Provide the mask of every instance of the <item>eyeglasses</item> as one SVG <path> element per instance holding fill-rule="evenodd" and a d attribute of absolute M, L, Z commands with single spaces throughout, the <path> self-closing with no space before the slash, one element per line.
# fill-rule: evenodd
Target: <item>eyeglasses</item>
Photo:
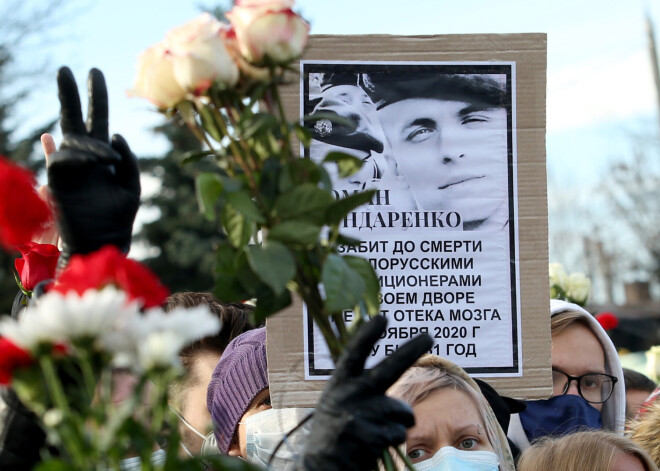
<path fill-rule="evenodd" d="M 572 376 L 558 370 L 552 369 L 553 386 L 555 390 L 562 390 L 561 394 L 565 395 L 569 389 L 572 381 L 576 381 L 579 395 L 588 402 L 597 404 L 606 402 L 610 397 L 618 380 L 616 376 L 600 373 L 590 373 L 579 376 Z"/>

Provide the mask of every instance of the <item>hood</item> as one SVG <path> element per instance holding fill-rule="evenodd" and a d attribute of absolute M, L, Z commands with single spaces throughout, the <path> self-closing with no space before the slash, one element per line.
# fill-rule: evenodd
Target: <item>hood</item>
<path fill-rule="evenodd" d="M 625 384 L 621 364 L 615 347 L 608 335 L 595 318 L 595 317 L 578 305 L 564 301 L 551 299 L 551 317 L 566 311 L 571 311 L 579 313 L 584 319 L 602 345 L 605 355 L 605 372 L 618 378 L 618 382 L 615 386 L 612 396 L 603 405 L 601 413 L 604 428 L 615 432 L 619 434 L 623 434 L 625 419 Z"/>

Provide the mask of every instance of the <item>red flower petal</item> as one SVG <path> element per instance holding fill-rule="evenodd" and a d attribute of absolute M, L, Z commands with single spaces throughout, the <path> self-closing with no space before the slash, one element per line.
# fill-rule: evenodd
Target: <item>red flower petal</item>
<path fill-rule="evenodd" d="M 163 304 L 168 295 L 169 291 L 148 268 L 138 262 L 129 259 L 114 246 L 106 246 L 96 252 L 86 255 L 73 256 L 69 264 L 59 276 L 53 290 L 63 293 L 72 290 L 81 295 L 88 289 L 100 289 L 111 284 L 126 292 L 130 300 L 141 299 L 145 308 L 155 307 Z"/>
<path fill-rule="evenodd" d="M 0 244 L 9 250 L 16 246 L 29 242 L 36 233 L 40 232 L 52 217 L 50 209 L 45 201 L 40 198 L 35 189 L 35 181 L 31 172 L 0 156 L 0 208 Z"/>
<path fill-rule="evenodd" d="M 600 323 L 604 330 L 611 330 L 617 327 L 619 322 L 617 316 L 610 312 L 602 312 L 595 316 L 596 320 Z"/>
<path fill-rule="evenodd" d="M 23 368 L 29 366 L 33 361 L 33 360 L 29 353 L 6 338 L 0 338 L 0 385 L 6 385 L 10 384 L 15 370 L 19 368 Z"/>
<path fill-rule="evenodd" d="M 54 278 L 57 264 L 59 257 L 59 251 L 56 246 L 49 244 L 39 244 L 30 242 L 17 248 L 22 253 L 23 257 L 15 260 L 15 267 L 18 273 L 24 289 L 31 291 L 35 285 L 42 281 Z"/>

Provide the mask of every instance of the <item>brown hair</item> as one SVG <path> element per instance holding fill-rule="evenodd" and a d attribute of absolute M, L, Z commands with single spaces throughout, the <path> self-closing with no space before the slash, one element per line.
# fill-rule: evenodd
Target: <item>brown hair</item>
<path fill-rule="evenodd" d="M 617 458 L 622 454 L 626 454 L 636 457 L 643 465 L 646 471 L 658 471 L 657 467 L 646 452 L 639 445 L 627 438 L 610 432 L 600 431 L 583 431 L 557 438 L 546 437 L 534 443 L 521 454 L 517 467 L 518 471 L 579 471 L 588 470 L 611 471 Z"/>
<path fill-rule="evenodd" d="M 220 357 L 230 342 L 239 335 L 256 327 L 250 323 L 250 314 L 255 309 L 251 305 L 239 303 L 222 303 L 210 293 L 204 292 L 179 292 L 171 295 L 167 298 L 164 310 L 169 312 L 178 307 L 185 308 L 190 308 L 206 304 L 210 310 L 222 323 L 222 328 L 218 333 L 200 339 L 183 348 L 178 355 L 184 369 L 184 374 L 181 381 L 173 385 L 171 391 L 172 395 L 176 399 L 178 409 L 182 407 L 183 392 L 198 384 L 199 379 L 194 370 L 195 360 L 204 354 L 216 355 Z"/>
<path fill-rule="evenodd" d="M 580 324 L 592 330 L 591 327 L 582 314 L 574 311 L 564 311 L 551 317 L 551 335 L 554 336 L 559 334 L 566 330 L 569 327 L 575 324 Z"/>

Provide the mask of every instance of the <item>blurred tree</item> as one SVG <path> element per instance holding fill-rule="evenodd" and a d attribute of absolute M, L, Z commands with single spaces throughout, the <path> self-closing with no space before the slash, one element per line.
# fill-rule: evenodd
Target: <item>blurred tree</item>
<path fill-rule="evenodd" d="M 21 121 L 19 105 L 27 98 L 39 80 L 53 73 L 49 66 L 46 50 L 38 47 L 41 42 L 49 39 L 45 33 L 68 13 L 63 7 L 63 0 L 45 0 L 37 7 L 21 0 L 3 0 L 0 4 L 0 79 L 0 154 L 31 168 L 35 172 L 40 170 L 45 166 L 43 156 L 38 149 L 40 135 L 51 130 L 57 121 L 57 109 L 43 112 L 48 122 L 17 137 L 16 129 Z M 17 288 L 13 273 L 13 262 L 17 254 L 0 251 L 0 315 L 9 313 Z M 15 59 L 25 53 L 30 53 L 31 60 L 20 62 Z"/>
<path fill-rule="evenodd" d="M 172 291 L 210 291 L 213 287 L 214 246 L 222 237 L 216 224 L 208 221 L 200 214 L 195 197 L 194 174 L 191 167 L 179 164 L 187 152 L 201 150 L 199 143 L 187 128 L 171 120 L 154 130 L 164 135 L 172 143 L 172 148 L 163 158 L 141 158 L 139 161 L 142 175 L 151 175 L 160 181 L 160 187 L 153 195 L 143 198 L 142 207 L 148 211 L 155 210 L 158 214 L 155 220 L 144 224 L 134 238 L 134 242 L 146 244 L 156 255 L 148 256 L 141 261 L 151 268 Z M 195 168 L 195 173 L 201 170 L 199 161 Z M 209 169 L 214 167 L 209 162 Z"/>
<path fill-rule="evenodd" d="M 612 214 L 608 219 L 608 223 L 616 227 L 619 234 L 619 246 L 615 252 L 620 256 L 624 253 L 629 262 L 626 268 L 633 278 L 645 281 L 660 281 L 660 147 L 657 142 L 644 139 L 635 141 L 636 148 L 633 157 L 630 161 L 618 161 L 611 164 L 601 187 L 608 202 Z M 625 237 L 626 232 L 629 236 Z"/>

